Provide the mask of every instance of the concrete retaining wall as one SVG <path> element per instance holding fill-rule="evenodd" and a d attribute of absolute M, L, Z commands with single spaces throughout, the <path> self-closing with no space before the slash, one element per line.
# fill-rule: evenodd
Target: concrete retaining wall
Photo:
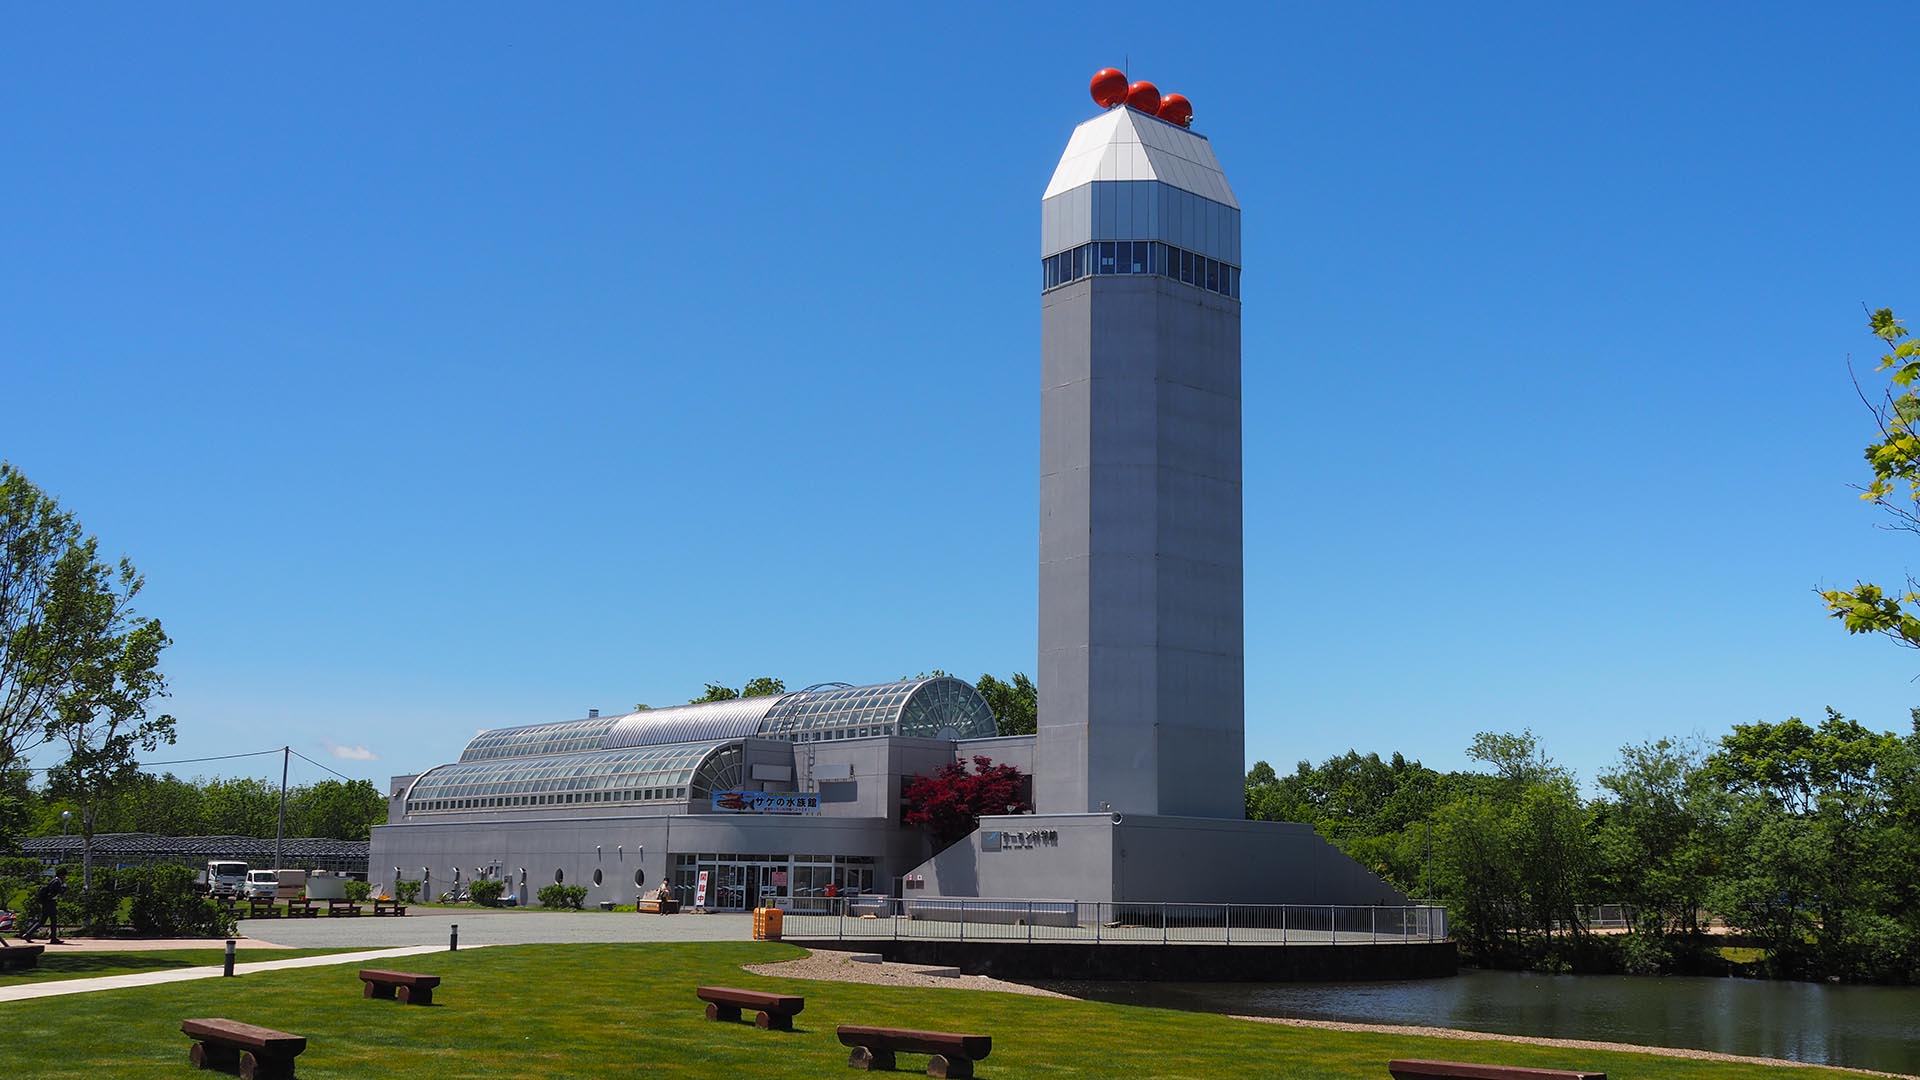
<path fill-rule="evenodd" d="M 845 941 L 789 939 L 808 948 L 880 953 L 889 961 L 958 968 L 965 973 L 1013 979 L 1294 982 L 1384 981 L 1453 976 L 1458 971 L 1458 956 L 1454 942 L 1375 945 L 1177 945 L 1087 944 L 905 940 Z"/>

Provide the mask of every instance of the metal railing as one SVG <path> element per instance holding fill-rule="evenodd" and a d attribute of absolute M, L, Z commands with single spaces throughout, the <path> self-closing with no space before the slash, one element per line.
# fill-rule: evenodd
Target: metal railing
<path fill-rule="evenodd" d="M 787 906 L 782 933 L 789 939 L 878 940 L 936 940 L 1069 943 L 1343 945 L 1437 942 L 1447 939 L 1446 911 L 1438 906 L 1261 905 L 1024 900 L 855 897 L 807 899 Z"/>

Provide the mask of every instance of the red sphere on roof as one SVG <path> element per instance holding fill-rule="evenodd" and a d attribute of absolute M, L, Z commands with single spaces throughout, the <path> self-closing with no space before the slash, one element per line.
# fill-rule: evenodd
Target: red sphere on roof
<path fill-rule="evenodd" d="M 1157 114 L 1159 118 L 1183 127 L 1190 126 L 1193 116 L 1193 108 L 1191 103 L 1185 96 L 1178 93 L 1171 93 L 1162 98 Z"/>
<path fill-rule="evenodd" d="M 1094 74 L 1090 83 L 1090 92 L 1097 104 L 1104 108 L 1110 108 L 1120 104 L 1127 100 L 1129 87 L 1124 73 L 1114 68 L 1104 68 Z"/>
<path fill-rule="evenodd" d="M 1151 114 L 1157 114 L 1161 101 L 1160 93 L 1155 85 L 1148 81 L 1142 80 L 1132 84 L 1127 93 L 1126 104 L 1130 107 Z"/>

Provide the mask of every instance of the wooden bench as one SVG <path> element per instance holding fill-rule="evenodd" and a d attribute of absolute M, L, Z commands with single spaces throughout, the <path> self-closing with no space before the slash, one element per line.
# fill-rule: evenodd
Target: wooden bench
<path fill-rule="evenodd" d="M 22 944 L 13 946 L 0 946 L 0 970 L 11 970 L 37 967 L 40 958 L 47 946 L 34 944 Z"/>
<path fill-rule="evenodd" d="M 280 909 L 274 899 L 248 898 L 247 905 L 249 918 L 265 918 L 278 917 Z"/>
<path fill-rule="evenodd" d="M 294 1058 L 306 1049 L 307 1038 L 255 1025 L 219 1018 L 183 1019 L 180 1030 L 194 1040 L 189 1059 L 199 1068 L 235 1072 L 245 1080 L 291 1080 L 294 1076 Z"/>
<path fill-rule="evenodd" d="M 973 1077 L 973 1063 L 988 1057 L 991 1049 L 991 1036 L 843 1025 L 837 1028 L 837 1035 L 842 1044 L 853 1048 L 849 1060 L 850 1067 L 866 1070 L 890 1070 L 895 1068 L 895 1054 L 901 1052 L 931 1055 L 926 1071 L 927 1075 L 937 1077 Z"/>
<path fill-rule="evenodd" d="M 1602 1072 L 1560 1070 L 1413 1059 L 1395 1059 L 1388 1063 L 1389 1074 L 1398 1080 L 1606 1080 L 1606 1074 Z"/>
<path fill-rule="evenodd" d="M 318 913 L 311 899 L 303 896 L 288 899 L 286 906 L 287 917 L 316 917 Z"/>
<path fill-rule="evenodd" d="M 744 1009 L 756 1010 L 755 1023 L 760 1029 L 787 1031 L 793 1030 L 793 1016 L 804 1009 L 804 998 L 800 996 L 776 994 L 726 987 L 704 986 L 696 988 L 697 997 L 707 1002 L 706 1015 L 709 1020 L 739 1021 Z"/>
<path fill-rule="evenodd" d="M 663 900 L 655 899 L 641 899 L 636 901 L 636 913 L 665 915 L 676 914 L 679 910 L 679 901 L 672 899 Z"/>
<path fill-rule="evenodd" d="M 438 976 L 378 969 L 361 969 L 357 975 L 363 982 L 363 998 L 394 999 L 404 1004 L 431 1005 L 434 989 L 442 982 Z"/>
<path fill-rule="evenodd" d="M 361 914 L 362 910 L 358 903 L 345 899 L 328 899 L 327 904 L 327 914 L 331 917 L 344 915 L 349 916 L 357 916 Z"/>
<path fill-rule="evenodd" d="M 374 900 L 372 911 L 375 916 L 390 914 L 398 916 L 406 916 L 406 906 L 394 900 Z"/>

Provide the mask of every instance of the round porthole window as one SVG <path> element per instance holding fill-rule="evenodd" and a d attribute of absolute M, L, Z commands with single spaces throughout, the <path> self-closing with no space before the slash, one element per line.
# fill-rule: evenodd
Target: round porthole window
<path fill-rule="evenodd" d="M 636 887 L 645 885 L 645 878 L 644 871 L 640 869 L 636 869 L 633 876 L 633 880 Z"/>
<path fill-rule="evenodd" d="M 593 884 L 597 887 L 601 885 L 603 880 L 601 870 L 597 868 L 593 871 Z"/>
<path fill-rule="evenodd" d="M 557 869 L 554 873 L 554 882 L 557 884 L 564 882 L 564 869 Z"/>

